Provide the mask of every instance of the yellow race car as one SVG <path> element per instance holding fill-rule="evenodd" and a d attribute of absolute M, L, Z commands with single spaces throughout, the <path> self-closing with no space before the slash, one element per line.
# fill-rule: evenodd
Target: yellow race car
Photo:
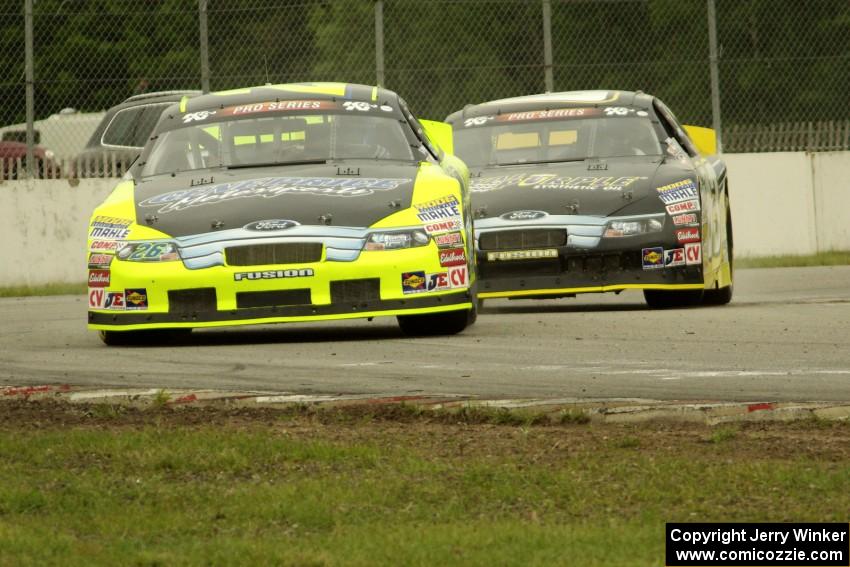
<path fill-rule="evenodd" d="M 202 327 L 396 316 L 403 332 L 412 335 L 455 334 L 475 321 L 476 305 L 473 239 L 468 194 L 469 173 L 463 163 L 451 155 L 451 131 L 447 125 L 416 120 L 398 94 L 378 87 L 332 83 L 306 83 L 245 88 L 184 99 L 165 111 L 136 164 L 91 217 L 88 244 L 88 323 L 108 345 L 147 342 Z"/>

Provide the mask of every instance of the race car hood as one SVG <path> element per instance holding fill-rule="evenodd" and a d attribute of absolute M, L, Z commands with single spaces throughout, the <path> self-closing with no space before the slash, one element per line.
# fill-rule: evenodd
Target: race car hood
<path fill-rule="evenodd" d="M 376 163 L 372 160 L 360 162 L 264 167 L 245 169 L 217 169 L 143 178 L 135 183 L 136 220 L 175 238 L 218 230 L 240 228 L 253 222 L 266 220 L 287 221 L 304 225 L 327 225 L 353 227 L 368 227 L 395 212 L 410 207 L 414 184 L 419 166 L 413 163 Z"/>
<path fill-rule="evenodd" d="M 655 190 L 660 177 L 659 170 L 667 167 L 658 156 L 639 157 L 632 157 L 543 164 L 492 167 L 473 172 L 471 179 L 471 196 L 476 218 L 498 217 L 516 211 L 539 211 L 554 215 L 576 214 L 596 216 L 611 216 L 628 205 L 631 211 L 638 202 L 645 201 L 645 207 L 654 210 L 664 207 Z M 681 164 L 672 166 L 678 173 L 671 171 L 671 175 L 682 174 Z"/>

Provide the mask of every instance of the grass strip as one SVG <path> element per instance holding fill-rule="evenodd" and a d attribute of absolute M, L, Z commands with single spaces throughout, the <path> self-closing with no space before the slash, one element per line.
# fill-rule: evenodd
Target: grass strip
<path fill-rule="evenodd" d="M 831 251 L 808 255 L 784 255 L 760 257 L 740 257 L 735 259 L 735 267 L 743 269 L 752 268 L 804 267 L 817 266 L 827 266 L 850 265 L 850 251 Z"/>
<path fill-rule="evenodd" d="M 509 565 L 662 565 L 665 521 L 845 521 L 850 504 L 850 426 L 817 421 L 712 427 L 690 424 L 643 423 L 638 426 L 588 423 L 571 417 L 542 422 L 461 412 L 455 416 L 389 408 L 270 411 L 197 408 L 139 410 L 109 406 L 69 406 L 9 401 L 0 417 L 0 565 Z"/>
<path fill-rule="evenodd" d="M 85 295 L 87 288 L 86 283 L 62 283 L 58 284 L 48 284 L 33 286 L 20 286 L 0 287 L 0 297 L 14 297 L 37 296 L 62 295 Z"/>

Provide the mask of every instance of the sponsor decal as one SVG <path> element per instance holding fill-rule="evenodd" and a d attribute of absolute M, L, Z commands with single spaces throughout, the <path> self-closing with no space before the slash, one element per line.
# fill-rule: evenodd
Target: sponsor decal
<path fill-rule="evenodd" d="M 666 250 L 664 252 L 664 268 L 673 267 L 685 265 L 685 252 L 684 248 L 676 248 L 678 249 Z"/>
<path fill-rule="evenodd" d="M 693 180 L 687 179 L 656 188 L 660 199 L 667 205 L 684 201 L 691 199 L 695 199 L 699 196 L 697 187 Z"/>
<path fill-rule="evenodd" d="M 243 227 L 244 229 L 254 231 L 276 231 L 285 230 L 299 225 L 297 221 L 278 219 L 274 219 L 272 220 L 265 220 L 253 222 Z"/>
<path fill-rule="evenodd" d="M 118 240 L 127 238 L 130 232 L 128 228 L 122 227 L 109 227 L 93 226 L 88 234 L 92 238 L 97 238 L 114 239 Z"/>
<path fill-rule="evenodd" d="M 91 288 L 91 286 L 88 290 L 88 305 L 90 309 L 101 309 L 104 303 L 105 291 L 102 287 Z"/>
<path fill-rule="evenodd" d="M 315 100 L 288 100 L 280 101 L 262 102 L 228 107 L 215 111 L 216 117 L 229 116 L 235 116 L 271 112 L 280 112 L 306 110 L 325 110 L 338 108 L 338 105 L 331 101 Z"/>
<path fill-rule="evenodd" d="M 700 210 L 700 203 L 698 199 L 690 199 L 682 202 L 666 205 L 667 214 L 674 215 L 680 213 L 686 213 Z"/>
<path fill-rule="evenodd" d="M 151 197 L 140 202 L 139 207 L 158 207 L 157 212 L 161 214 L 238 199 L 253 198 L 274 198 L 288 194 L 308 194 L 325 196 L 352 197 L 371 195 L 378 191 L 389 191 L 413 180 L 405 178 L 350 178 L 328 177 L 267 177 L 192 188 L 165 193 Z"/>
<path fill-rule="evenodd" d="M 449 268 L 448 273 L 449 284 L 451 288 L 457 288 L 466 287 L 469 285 L 468 280 L 468 269 L 466 265 Z"/>
<path fill-rule="evenodd" d="M 541 211 L 520 210 L 507 213 L 500 216 L 501 219 L 512 221 L 521 221 L 536 220 L 547 216 L 548 213 Z"/>
<path fill-rule="evenodd" d="M 126 310 L 144 310 L 148 309 L 148 297 L 145 288 L 137 288 L 135 289 L 126 289 L 124 292 L 124 301 Z"/>
<path fill-rule="evenodd" d="M 247 272 L 242 272 L 234 273 L 234 281 L 254 280 L 279 279 L 305 277 L 310 277 L 314 276 L 314 270 L 311 268 L 305 268 L 303 269 L 294 269 L 278 270 Z"/>
<path fill-rule="evenodd" d="M 449 248 L 451 249 L 440 250 L 439 253 L 440 265 L 444 267 L 466 265 L 467 261 L 464 248 Z"/>
<path fill-rule="evenodd" d="M 108 287 L 110 283 L 110 270 L 95 269 L 97 270 L 90 270 L 88 278 L 88 287 Z"/>
<path fill-rule="evenodd" d="M 701 243 L 691 243 L 685 245 L 685 259 L 687 265 L 702 265 L 701 248 Z"/>
<path fill-rule="evenodd" d="M 700 235 L 699 228 L 691 228 L 677 229 L 675 232 L 678 242 L 683 243 L 696 242 L 700 241 Z"/>
<path fill-rule="evenodd" d="M 442 273 L 428 274 L 427 291 L 437 291 L 451 288 L 447 272 L 440 272 Z"/>
<path fill-rule="evenodd" d="M 153 262 L 160 261 L 172 261 L 180 259 L 178 253 L 174 244 L 167 242 L 155 242 L 151 243 L 141 243 L 130 245 L 132 250 L 127 254 L 126 249 L 119 251 L 119 257 L 131 261 Z"/>
<path fill-rule="evenodd" d="M 426 284 L 426 276 L 424 271 L 417 271 L 413 272 L 407 272 L 401 274 L 402 289 L 404 294 L 417 293 L 427 291 Z"/>
<path fill-rule="evenodd" d="M 125 300 L 125 292 L 121 291 L 122 292 L 107 292 L 105 300 L 103 306 L 105 309 L 116 310 L 125 310 L 126 303 Z"/>
<path fill-rule="evenodd" d="M 459 203 L 454 195 L 450 195 L 421 204 L 414 205 L 418 212 L 417 216 L 421 222 L 437 221 L 442 219 L 455 218 L 460 216 Z"/>
<path fill-rule="evenodd" d="M 449 219 L 447 220 L 424 224 L 423 228 L 427 233 L 432 234 L 441 232 L 461 230 L 463 228 L 460 219 Z"/>
<path fill-rule="evenodd" d="M 672 218 L 673 223 L 677 226 L 681 226 L 698 225 L 699 223 L 697 214 L 691 213 L 687 213 L 674 216 Z"/>
<path fill-rule="evenodd" d="M 91 253 L 88 258 L 88 268 L 109 268 L 114 257 L 114 256 L 110 254 L 98 253 Z"/>
<path fill-rule="evenodd" d="M 518 186 L 532 190 L 545 189 L 583 191 L 621 191 L 637 181 L 649 179 L 643 176 L 623 177 L 616 177 L 610 176 L 606 177 L 588 176 L 567 177 L 548 174 L 521 174 L 471 179 L 470 192 L 484 192 L 502 189 L 509 186 Z"/>
<path fill-rule="evenodd" d="M 644 270 L 663 268 L 664 266 L 664 251 L 662 247 L 653 247 L 651 248 L 646 248 L 642 249 L 642 265 Z"/>
<path fill-rule="evenodd" d="M 558 249 L 534 249 L 532 250 L 502 251 L 496 252 L 487 252 L 487 261 L 502 261 L 525 260 L 533 259 L 558 258 Z"/>
<path fill-rule="evenodd" d="M 107 227 L 128 227 L 132 222 L 133 220 L 116 217 L 97 215 L 92 222 L 92 226 Z"/>
<path fill-rule="evenodd" d="M 463 237 L 461 232 L 454 231 L 456 232 L 451 232 L 436 234 L 432 237 L 439 248 L 445 248 L 463 245 Z"/>
<path fill-rule="evenodd" d="M 499 115 L 495 117 L 495 122 L 517 122 L 547 120 L 558 120 L 574 118 L 584 118 L 602 115 L 602 110 L 598 108 L 562 108 L 560 109 L 531 111 L 508 113 Z"/>
<path fill-rule="evenodd" d="M 90 247 L 90 251 L 95 252 L 113 252 L 117 250 L 120 246 L 123 246 L 123 241 L 109 240 L 96 240 L 91 243 Z"/>

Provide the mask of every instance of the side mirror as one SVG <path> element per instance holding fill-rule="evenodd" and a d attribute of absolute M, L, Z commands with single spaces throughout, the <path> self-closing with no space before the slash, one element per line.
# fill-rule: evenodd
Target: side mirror
<path fill-rule="evenodd" d="M 702 127 L 687 125 L 683 125 L 684 129 L 694 143 L 701 155 L 715 155 L 717 152 L 717 144 L 716 133 L 713 129 Z"/>
<path fill-rule="evenodd" d="M 429 140 L 440 148 L 445 154 L 453 155 L 453 133 L 452 126 L 446 123 L 426 120 L 420 120 L 421 123 Z"/>

